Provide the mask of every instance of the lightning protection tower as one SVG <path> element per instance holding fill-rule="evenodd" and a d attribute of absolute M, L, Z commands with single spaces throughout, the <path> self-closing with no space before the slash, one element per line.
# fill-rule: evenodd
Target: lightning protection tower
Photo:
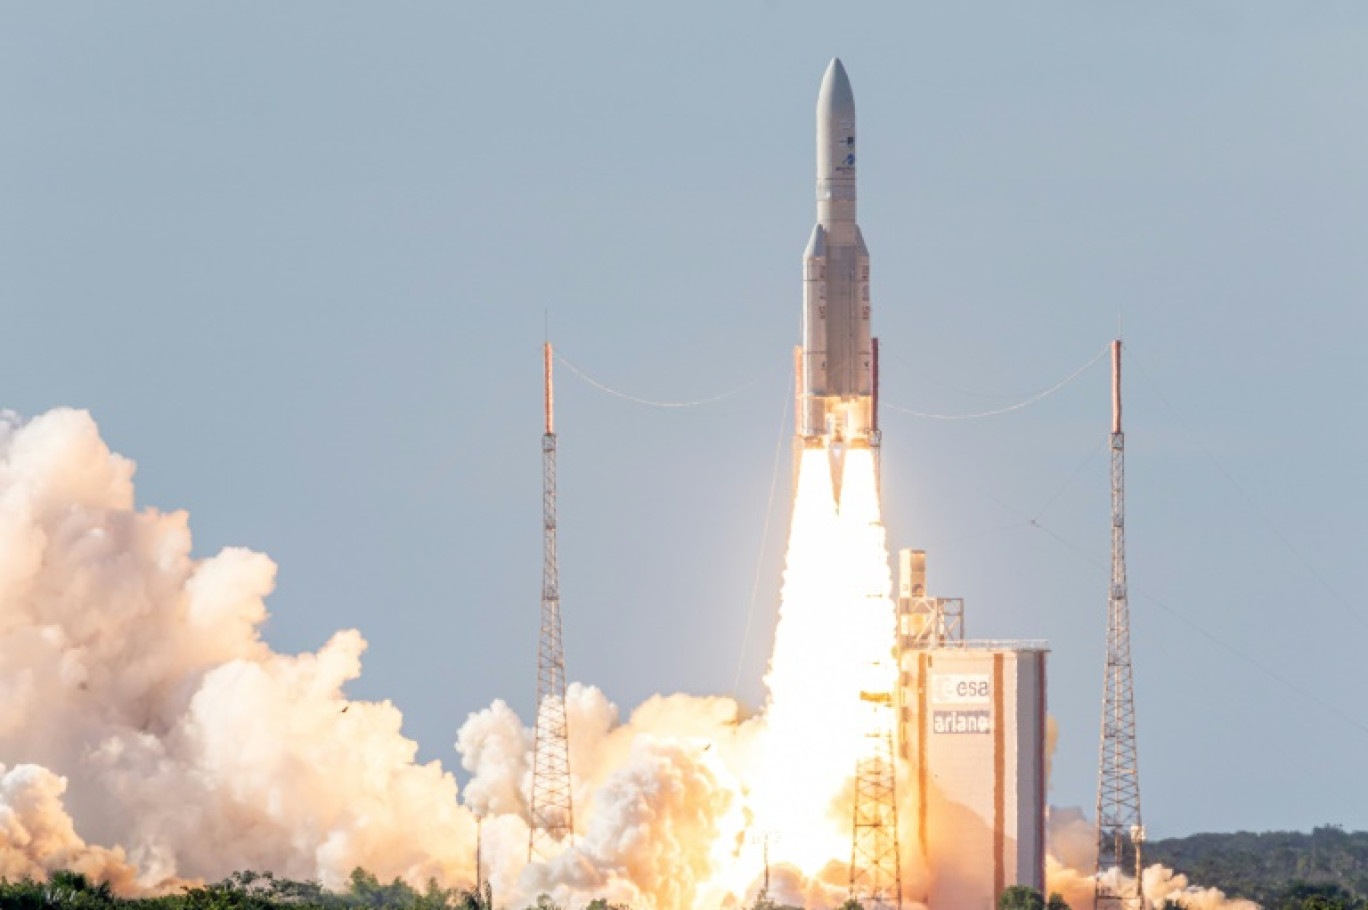
<path fill-rule="evenodd" d="M 1112 406 L 1111 455 L 1112 557 L 1101 738 L 1097 825 L 1097 865 L 1095 881 L 1095 910 L 1142 910 L 1144 902 L 1139 876 L 1142 870 L 1141 847 L 1145 837 L 1141 818 L 1124 539 L 1124 439 L 1121 423 L 1121 341 L 1112 342 Z M 1135 877 L 1133 884 L 1125 884 L 1113 870 Z"/>
<path fill-rule="evenodd" d="M 548 342 L 544 346 L 545 424 L 542 446 L 543 456 L 543 534 L 544 554 L 540 636 L 538 658 L 538 686 L 530 812 L 529 861 L 548 858 L 557 852 L 562 841 L 573 836 L 573 816 L 565 696 L 566 680 L 558 586 L 556 499 L 556 438 L 553 415 L 552 345 Z"/>

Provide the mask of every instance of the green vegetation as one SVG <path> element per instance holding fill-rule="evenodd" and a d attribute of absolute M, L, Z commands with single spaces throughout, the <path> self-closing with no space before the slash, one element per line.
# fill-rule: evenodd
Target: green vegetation
<path fill-rule="evenodd" d="M 483 891 L 441 888 L 432 880 L 422 892 L 397 879 L 383 884 L 374 875 L 358 868 L 352 873 L 347 891 L 329 892 L 317 882 L 276 878 L 272 873 L 238 872 L 218 883 L 185 889 L 180 893 L 156 898 L 122 899 L 115 897 L 107 883 L 92 883 L 79 873 L 61 871 L 54 873 L 48 882 L 37 882 L 27 878 L 18 882 L 0 881 L 0 910 L 53 910 L 58 907 L 79 910 L 241 910 L 391 910 L 493 910 L 493 896 L 487 884 Z M 547 899 L 546 908 L 554 907 Z"/>
<path fill-rule="evenodd" d="M 998 900 L 998 910 L 1069 910 L 1069 906 L 1060 894 L 1051 893 L 1047 901 L 1041 892 L 1027 886 L 1010 886 L 1003 891 Z"/>
<path fill-rule="evenodd" d="M 1145 847 L 1145 863 L 1160 863 L 1188 876 L 1190 882 L 1223 890 L 1229 896 L 1250 899 L 1271 910 L 1368 910 L 1368 832 L 1347 832 L 1335 826 L 1316 827 L 1311 833 L 1288 832 L 1205 834 L 1151 841 Z"/>
<path fill-rule="evenodd" d="M 1045 910 L 1045 900 L 1041 893 L 1035 889 L 1027 886 L 1014 885 L 1008 887 L 999 895 L 998 910 Z"/>

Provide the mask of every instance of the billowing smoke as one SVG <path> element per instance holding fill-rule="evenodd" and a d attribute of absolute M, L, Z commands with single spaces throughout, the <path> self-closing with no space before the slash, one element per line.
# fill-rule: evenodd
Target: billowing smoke
<path fill-rule="evenodd" d="M 1093 872 L 1096 865 L 1096 827 L 1079 808 L 1051 808 L 1048 828 L 1047 891 L 1058 893 L 1074 908 L 1092 907 L 1095 888 Z M 1141 876 L 1143 890 L 1149 906 L 1177 905 L 1192 910 L 1258 910 L 1258 905 L 1248 900 L 1229 898 L 1219 889 L 1191 886 L 1187 877 L 1159 864 L 1153 864 L 1144 869 Z M 1107 873 L 1109 883 L 1117 893 L 1134 894 L 1134 879 L 1114 869 Z"/>
<path fill-rule="evenodd" d="M 1157 864 L 1145 869 L 1142 874 L 1143 889 L 1150 906 L 1159 907 L 1165 904 L 1176 904 L 1190 910 L 1259 910 L 1259 904 L 1243 899 L 1231 899 L 1218 889 L 1191 885 L 1185 875 L 1177 874 L 1165 867 Z"/>
<path fill-rule="evenodd" d="M 1093 872 L 1096 865 L 1096 826 L 1086 818 L 1082 810 L 1074 807 L 1050 807 L 1047 825 L 1046 893 L 1057 893 L 1063 896 L 1071 907 L 1092 907 L 1095 888 Z"/>
<path fill-rule="evenodd" d="M 726 879 L 745 824 L 744 791 L 735 774 L 757 733 L 757 722 L 740 720 L 736 703 L 727 698 L 653 697 L 636 709 L 626 723 L 618 723 L 618 709 L 596 688 L 573 684 L 567 689 L 567 717 L 570 724 L 577 841 L 551 860 L 524 865 L 528 849 L 527 794 L 529 790 L 531 732 L 502 701 L 469 717 L 457 740 L 465 768 L 472 774 L 465 801 L 483 816 L 488 876 L 497 894 L 514 905 L 546 892 L 561 906 L 580 907 L 597 896 L 643 908 L 686 908 L 705 904 L 720 905 L 731 890 Z"/>
<path fill-rule="evenodd" d="M 236 548 L 196 561 L 185 513 L 134 509 L 133 463 L 109 451 L 87 413 L 56 409 L 24 425 L 12 414 L 0 415 L 0 754 L 16 765 L 4 777 L 5 832 L 0 868 L 28 872 L 75 865 L 130 888 L 157 889 L 182 878 L 219 877 L 235 869 L 256 868 L 339 886 L 357 864 L 388 877 L 459 879 L 470 874 L 474 830 L 470 815 L 458 806 L 456 781 L 437 764 L 415 764 L 416 745 L 400 735 L 401 714 L 389 703 L 348 702 L 341 687 L 359 674 L 364 641 L 356 631 L 337 632 L 318 652 L 290 656 L 274 653 L 259 637 L 276 568 L 266 556 Z M 105 851 L 85 845 L 81 838 L 121 847 Z"/>
<path fill-rule="evenodd" d="M 34 765 L 22 765 L 8 769 L 0 764 L 0 879 L 43 878 L 54 869 L 67 869 L 85 874 L 92 880 L 105 881 L 122 890 L 131 890 L 135 870 L 126 861 L 123 851 L 89 846 L 78 836 L 61 800 L 68 782 L 47 769 Z"/>

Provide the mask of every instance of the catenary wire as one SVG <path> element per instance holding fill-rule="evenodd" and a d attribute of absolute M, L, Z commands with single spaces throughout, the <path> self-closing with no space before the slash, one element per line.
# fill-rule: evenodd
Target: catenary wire
<path fill-rule="evenodd" d="M 1368 620 L 1343 596 L 1292 542 L 1277 523 L 1270 518 L 1206 444 L 1204 439 L 1196 433 L 1162 392 L 1155 381 L 1131 352 L 1130 358 L 1153 391 L 1185 432 L 1189 435 L 1254 515 L 1259 518 L 1273 535 L 1297 560 L 1303 567 L 1345 611 L 1353 619 L 1360 624 L 1368 625 Z"/>
<path fill-rule="evenodd" d="M 757 379 L 716 395 L 700 399 L 684 401 L 665 401 L 648 399 L 632 395 L 611 387 L 594 378 L 557 352 L 556 359 L 578 377 L 594 388 L 621 399 L 643 406 L 665 409 L 687 409 L 718 402 L 734 396 L 757 385 L 761 380 Z"/>
<path fill-rule="evenodd" d="M 890 345 L 880 349 L 881 363 L 888 362 L 895 363 L 914 371 L 918 374 L 913 381 L 918 385 L 927 385 L 972 398 L 989 399 L 1004 401 L 1013 401 L 1028 398 L 1043 391 L 1043 386 L 1023 391 L 1001 392 L 987 392 L 949 383 L 935 371 L 927 371 L 924 366 L 907 357 L 901 355 L 895 346 Z"/>
<path fill-rule="evenodd" d="M 1098 443 L 1090 455 L 1080 463 L 1074 471 L 1035 514 L 1032 520 L 1037 520 L 1043 516 L 1045 512 L 1059 500 L 1066 491 L 1080 475 L 1101 453 L 1108 444 L 1107 438 L 1102 438 Z"/>
<path fill-rule="evenodd" d="M 1221 639 L 1201 625 L 1169 605 L 1165 601 L 1149 591 L 1132 583 L 1130 588 L 1225 651 L 1254 667 L 1271 679 L 1326 711 L 1360 732 L 1368 735 L 1368 726 L 1303 688 L 1293 683 L 1264 664 Z M 1041 531 L 1085 561 L 1102 568 L 1105 562 L 1084 548 L 1073 543 L 1036 520 L 1030 520 L 1029 525 Z"/>
<path fill-rule="evenodd" d="M 966 420 L 984 418 L 1001 415 L 1021 409 L 1038 402 L 1061 390 L 1076 379 L 1105 356 L 1111 347 L 1109 343 L 1082 366 L 1058 383 L 1021 401 L 1005 407 L 985 411 L 962 414 L 942 414 L 918 411 L 883 400 L 880 405 L 894 411 L 925 419 L 948 420 Z"/>
<path fill-rule="evenodd" d="M 1368 726 L 1344 713 L 1332 705 L 1285 678 L 1261 662 L 1226 642 L 1195 621 L 1179 612 L 1153 593 L 1132 582 L 1129 587 L 1146 600 L 1151 602 L 1190 627 L 1228 653 L 1255 668 L 1277 683 L 1333 715 L 1358 731 L 1368 735 Z M 1041 522 L 1038 517 L 1045 512 L 1043 508 L 1033 517 L 984 489 L 979 491 L 1006 510 L 1020 516 L 1023 520 L 1014 524 L 991 529 L 983 533 L 996 533 L 1016 527 L 1028 526 L 1042 532 L 1083 561 L 1099 568 L 1109 568 L 1110 563 L 1083 547 L 1069 540 Z"/>

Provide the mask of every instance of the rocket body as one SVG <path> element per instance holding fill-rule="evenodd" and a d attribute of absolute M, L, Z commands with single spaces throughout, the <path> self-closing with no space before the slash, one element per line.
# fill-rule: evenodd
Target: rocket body
<path fill-rule="evenodd" d="M 799 359 L 797 431 L 807 447 L 878 445 L 874 343 L 871 338 L 869 275 L 869 254 L 856 220 L 856 130 L 853 91 L 840 59 L 833 59 L 824 75 L 816 108 L 817 160 L 816 188 L 817 220 L 803 257 L 804 291 L 802 341 Z"/>

